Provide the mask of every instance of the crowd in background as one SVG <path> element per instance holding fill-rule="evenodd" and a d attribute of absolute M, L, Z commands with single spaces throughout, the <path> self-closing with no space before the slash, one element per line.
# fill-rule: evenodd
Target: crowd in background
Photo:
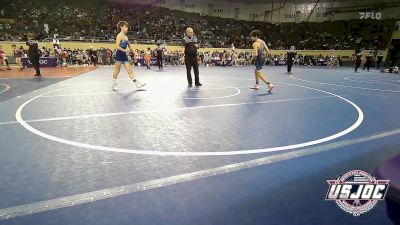
<path fill-rule="evenodd" d="M 113 65 L 115 61 L 116 50 L 107 48 L 93 49 L 91 46 L 90 49 L 78 49 L 62 48 L 59 44 L 52 48 L 47 48 L 42 45 L 39 49 L 41 58 L 51 57 L 56 59 L 56 66 L 62 67 L 75 66 L 98 66 Z M 199 65 L 208 66 L 251 66 L 252 51 L 240 51 L 232 49 L 233 50 L 218 50 L 205 52 L 201 51 L 198 52 L 198 61 Z M 321 55 L 297 54 L 293 62 L 294 66 L 319 66 L 338 67 L 343 65 L 343 61 L 347 61 L 348 65 L 355 64 L 356 58 L 355 53 L 351 59 L 344 59 L 332 50 L 331 54 L 326 56 Z M 129 61 L 132 65 L 141 66 L 146 66 L 146 60 L 144 60 L 147 53 L 153 59 L 150 66 L 156 64 L 156 49 L 149 48 L 145 51 L 136 49 L 128 54 Z M 181 50 L 170 51 L 164 45 L 163 49 L 163 66 L 180 66 L 184 65 L 184 54 Z M 364 69 L 370 67 L 375 67 L 379 68 L 382 64 L 383 55 L 381 52 L 379 55 L 371 51 L 367 56 L 363 58 L 361 64 Z M 271 54 L 266 57 L 265 62 L 265 66 L 282 66 L 287 64 L 287 54 Z M 10 69 L 9 64 L 7 59 L 16 55 L 7 55 L 2 49 L 0 45 L 0 66 L 6 66 L 7 69 Z M 19 56 L 23 58 L 27 58 L 28 49 L 23 46 L 15 46 L 16 51 Z"/>
<path fill-rule="evenodd" d="M 251 52 L 239 52 L 232 49 L 251 49 L 251 41 L 248 34 L 255 29 L 261 30 L 269 47 L 276 50 L 289 49 L 293 44 L 298 49 L 317 50 L 340 49 L 340 50 L 369 49 L 375 52 L 379 49 L 385 49 L 391 34 L 395 27 L 395 20 L 362 20 L 336 21 L 317 23 L 309 22 L 272 24 L 264 22 L 250 21 L 241 21 L 207 16 L 145 5 L 136 5 L 94 0 L 84 2 L 76 0 L 62 0 L 58 1 L 46 0 L 39 1 L 3 0 L 5 4 L 0 6 L 0 40 L 15 41 L 26 41 L 26 33 L 31 32 L 41 33 L 42 40 L 52 41 L 55 33 L 62 42 L 75 40 L 95 42 L 114 42 L 117 32 L 116 25 L 118 21 L 123 20 L 128 21 L 130 25 L 128 36 L 132 43 L 166 43 L 172 45 L 181 43 L 186 27 L 193 26 L 201 47 L 231 48 L 229 51 L 199 52 L 198 58 L 200 63 L 205 65 L 238 66 L 245 66 L 250 64 Z M 114 64 L 115 50 L 103 48 L 99 49 L 47 49 L 43 47 L 41 51 L 41 57 L 56 57 L 58 66 L 85 65 L 110 65 Z M 342 65 L 342 60 L 340 56 L 335 57 L 318 55 L 303 55 L 299 54 L 294 61 L 295 65 L 317 66 L 322 65 Z M 182 52 L 164 50 L 164 61 L 166 65 L 182 65 L 184 61 Z M 286 61 L 286 54 L 269 56 L 266 60 L 266 65 L 284 65 Z M 145 51 L 136 50 L 128 56 L 133 64 L 139 64 L 144 57 Z M 22 45 L 21 51 L 26 51 Z M 151 55 L 155 53 L 149 49 Z"/>
<path fill-rule="evenodd" d="M 102 48 L 97 50 L 89 49 L 85 50 L 77 49 L 66 49 L 55 51 L 54 57 L 58 59 L 58 66 L 79 65 L 89 65 L 93 64 L 98 65 L 110 65 L 114 64 L 116 51 L 110 49 Z M 231 51 L 223 51 L 201 52 L 198 53 L 198 61 L 200 65 L 209 66 L 250 66 L 251 64 L 252 52 L 239 52 L 233 50 Z M 318 66 L 325 65 L 333 60 L 337 60 L 337 66 L 341 66 L 341 56 L 337 57 L 317 55 L 300 55 L 296 58 L 294 62 L 295 65 Z M 163 53 L 164 65 L 179 66 L 184 64 L 184 55 L 182 51 L 168 51 L 166 48 Z M 130 53 L 128 57 L 129 61 L 134 65 L 140 66 L 143 65 L 146 51 L 140 51 L 136 49 L 136 50 Z M 266 65 L 275 66 L 285 65 L 287 60 L 286 54 L 282 54 L 278 55 L 271 55 L 266 58 Z M 148 49 L 148 51 L 154 60 L 156 56 L 155 50 Z M 44 55 L 45 57 L 49 51 L 44 49 L 46 53 Z"/>
<path fill-rule="evenodd" d="M 89 49 L 78 49 L 62 48 L 59 44 L 53 48 L 47 48 L 43 46 L 39 48 L 41 58 L 51 57 L 56 58 L 57 66 L 63 67 L 72 66 L 87 66 L 92 65 L 96 66 L 100 65 L 113 65 L 115 61 L 116 50 L 107 48 L 93 49 L 92 47 Z M 200 65 L 209 66 L 251 66 L 252 51 L 239 51 L 231 49 L 233 50 L 220 50 L 204 52 L 202 51 L 198 51 L 198 61 Z M 305 66 L 324 66 L 329 65 L 338 66 L 342 66 L 342 59 L 340 55 L 336 56 L 332 50 L 331 56 L 313 55 L 306 55 L 298 54 L 294 61 L 294 65 Z M 165 66 L 179 66 L 184 65 L 184 55 L 181 50 L 169 51 L 167 47 L 163 47 L 163 60 Z M 138 66 L 144 66 L 145 62 L 145 55 L 148 54 L 153 58 L 153 64 L 155 63 L 156 53 L 155 49 L 148 48 L 146 51 L 136 49 L 132 52 L 128 54 L 128 58 L 131 64 Z M 265 61 L 265 65 L 270 66 L 277 66 L 286 65 L 287 59 L 287 54 L 276 54 L 274 55 L 268 55 Z M 27 58 L 27 49 L 22 46 L 16 46 L 17 50 L 23 58 Z M 7 58 L 4 52 L 2 52 L 3 58 Z"/>
<path fill-rule="evenodd" d="M 316 49 L 320 50 L 335 49 L 345 50 L 358 48 L 371 49 L 382 49 L 386 47 L 387 42 L 390 38 L 391 31 L 395 29 L 395 20 L 382 20 L 378 21 L 368 20 L 363 21 L 357 20 L 315 23 L 311 22 L 272 24 L 264 22 L 248 21 L 239 21 L 231 19 L 227 19 L 154 7 L 147 5 L 126 5 L 119 3 L 96 4 L 95 1 L 72 3 L 76 1 L 53 1 L 47 0 L 39 1 L 3 0 L 6 2 L 0 14 L 0 18 L 12 18 L 13 22 L 0 22 L 0 40 L 23 41 L 26 33 L 31 31 L 42 32 L 47 29 L 42 24 L 48 24 L 48 37 L 58 34 L 59 38 L 70 39 L 102 41 L 113 41 L 116 36 L 116 25 L 119 20 L 127 20 L 130 25 L 129 39 L 144 43 L 155 43 L 159 41 L 171 43 L 182 38 L 184 34 L 184 30 L 189 26 L 193 27 L 202 47 L 229 47 L 233 44 L 238 48 L 251 48 L 251 41 L 248 34 L 254 29 L 261 30 L 268 45 L 274 49 L 287 49 L 293 44 L 299 49 Z"/>

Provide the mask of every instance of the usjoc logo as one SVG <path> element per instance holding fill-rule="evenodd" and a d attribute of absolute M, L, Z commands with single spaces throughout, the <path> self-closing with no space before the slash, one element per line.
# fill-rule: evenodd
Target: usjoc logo
<path fill-rule="evenodd" d="M 325 200 L 331 201 L 335 201 L 338 206 L 345 211 L 355 216 L 359 216 L 364 213 L 372 209 L 380 200 L 384 200 L 389 186 L 389 180 L 378 180 L 374 177 L 366 172 L 361 170 L 352 170 L 339 177 L 335 180 L 327 180 L 329 187 L 326 196 Z"/>
<path fill-rule="evenodd" d="M 39 64 L 42 65 L 47 65 L 48 63 L 48 61 L 44 59 L 43 60 L 39 60 Z M 29 62 L 27 63 L 32 64 L 30 60 L 27 61 Z"/>

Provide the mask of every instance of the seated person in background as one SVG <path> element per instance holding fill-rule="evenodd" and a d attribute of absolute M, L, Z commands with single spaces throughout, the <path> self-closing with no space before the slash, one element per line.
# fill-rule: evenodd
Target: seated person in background
<path fill-rule="evenodd" d="M 399 73 L 399 67 L 395 66 L 394 67 L 384 68 L 381 69 L 381 72 L 384 73 Z"/>
<path fill-rule="evenodd" d="M 80 51 L 74 56 L 76 57 L 75 64 L 82 65 L 83 63 L 83 55 L 81 51 Z"/>
<path fill-rule="evenodd" d="M 7 56 L 3 50 L 2 51 L 2 46 L 0 46 L 0 64 L 2 65 L 6 65 L 7 69 L 7 70 L 11 70 L 10 65 L 9 67 L 9 63 L 7 57 Z"/>

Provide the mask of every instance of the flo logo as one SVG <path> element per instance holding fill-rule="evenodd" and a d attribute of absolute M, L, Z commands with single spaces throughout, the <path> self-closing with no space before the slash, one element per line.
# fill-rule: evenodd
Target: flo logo
<path fill-rule="evenodd" d="M 335 180 L 327 180 L 329 186 L 327 194 L 325 200 L 335 201 L 338 206 L 345 211 L 355 216 L 359 216 L 364 213 L 369 211 L 377 204 L 379 200 L 384 200 L 389 186 L 389 180 L 377 180 L 371 175 L 364 171 L 358 170 L 352 170 L 339 177 Z"/>
<path fill-rule="evenodd" d="M 380 20 L 382 17 L 382 13 L 380 12 L 359 12 L 360 18 L 361 19 L 373 19 Z"/>

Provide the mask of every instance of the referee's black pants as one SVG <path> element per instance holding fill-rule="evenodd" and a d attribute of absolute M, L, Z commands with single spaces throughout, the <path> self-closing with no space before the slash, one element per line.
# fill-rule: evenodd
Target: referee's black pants
<path fill-rule="evenodd" d="M 195 85 L 200 84 L 199 75 L 199 68 L 198 64 L 197 57 L 185 57 L 185 62 L 187 73 L 187 78 L 188 84 L 192 84 L 191 68 L 193 67 L 195 78 Z"/>
<path fill-rule="evenodd" d="M 163 68 L 163 58 L 161 57 L 157 57 L 157 64 L 159 68 L 159 69 Z"/>
<path fill-rule="evenodd" d="M 291 69 L 293 65 L 293 61 L 287 61 L 287 72 L 289 72 L 290 74 L 291 70 Z"/>
<path fill-rule="evenodd" d="M 39 56 L 30 56 L 29 59 L 36 72 L 36 75 L 41 75 L 40 69 Z"/>

